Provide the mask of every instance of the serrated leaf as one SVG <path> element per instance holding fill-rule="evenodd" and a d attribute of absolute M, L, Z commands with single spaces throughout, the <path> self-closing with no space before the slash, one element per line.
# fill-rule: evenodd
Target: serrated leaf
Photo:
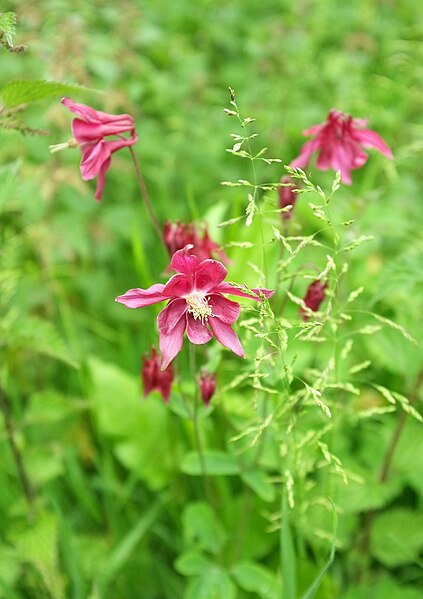
<path fill-rule="evenodd" d="M 8 46 L 13 46 L 13 36 L 15 35 L 16 25 L 16 14 L 13 12 L 7 12 L 0 15 L 0 39 L 2 36 Z"/>
<path fill-rule="evenodd" d="M 0 97 L 5 107 L 14 107 L 23 104 L 29 103 L 56 96 L 61 97 L 68 94 L 79 93 L 88 89 L 82 86 L 53 81 L 35 80 L 18 80 L 7 83 L 0 90 Z"/>

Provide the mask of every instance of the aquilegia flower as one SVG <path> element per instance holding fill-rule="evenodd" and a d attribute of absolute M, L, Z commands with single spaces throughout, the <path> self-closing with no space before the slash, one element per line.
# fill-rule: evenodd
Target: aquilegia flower
<path fill-rule="evenodd" d="M 56 151 L 63 148 L 79 145 L 82 153 L 82 158 L 80 166 L 82 180 L 91 180 L 98 176 L 97 186 L 95 196 L 96 200 L 101 201 L 104 186 L 106 173 L 110 167 L 111 155 L 119 149 L 134 145 L 138 138 L 136 133 L 134 119 L 128 114 L 114 115 L 98 111 L 84 104 L 74 102 L 68 98 L 63 98 L 61 102 L 78 116 L 72 122 L 72 131 L 75 138 L 64 144 L 60 144 L 56 146 L 51 146 L 51 151 Z M 105 139 L 110 136 L 117 136 L 119 139 Z M 124 133 L 129 133 L 131 137 L 123 137 Z"/>
<path fill-rule="evenodd" d="M 319 280 L 316 280 L 309 285 L 303 301 L 306 307 L 311 311 L 316 312 L 325 298 L 325 291 L 328 286 L 327 282 L 323 283 Z M 304 321 L 306 321 L 310 318 L 307 312 L 304 308 L 300 308 L 300 312 L 302 315 Z"/>
<path fill-rule="evenodd" d="M 169 398 L 174 375 L 172 367 L 170 364 L 163 372 L 160 368 L 161 360 L 157 354 L 156 349 L 153 347 L 151 351 L 151 358 L 147 358 L 146 354 L 143 357 L 143 365 L 141 373 L 143 384 L 144 399 L 154 390 L 157 390 L 162 396 L 164 401 L 167 402 Z"/>
<path fill-rule="evenodd" d="M 260 292 L 266 297 L 271 297 L 274 292 L 266 289 L 252 289 L 253 294 L 241 290 L 224 280 L 228 272 L 221 262 L 211 259 L 201 261 L 195 256 L 189 253 L 194 247 L 190 244 L 183 249 L 176 252 L 171 258 L 171 268 L 177 272 L 166 284 L 155 284 L 147 289 L 134 288 L 115 299 L 130 308 L 144 307 L 163 301 L 168 301 L 167 305 L 160 313 L 157 320 L 158 324 L 160 348 L 162 355 L 161 367 L 163 371 L 181 350 L 185 331 L 190 342 L 197 344 L 205 344 L 215 336 L 216 340 L 242 358 L 245 355 L 240 340 L 231 326 L 238 318 L 240 313 L 240 305 L 226 298 L 223 294 L 230 294 L 254 299 L 260 301 Z"/>
<path fill-rule="evenodd" d="M 303 132 L 305 136 L 315 136 L 303 145 L 299 156 L 289 164 L 294 168 L 306 168 L 314 152 L 318 152 L 316 167 L 321 170 L 333 169 L 341 172 L 341 179 L 346 184 L 351 184 L 351 170 L 358 169 L 367 162 L 368 156 L 363 148 L 373 147 L 389 158 L 394 158 L 391 150 L 381 137 L 375 132 L 365 128 L 367 120 L 354 118 L 335 109 L 331 109 L 325 123 L 313 126 Z"/>
<path fill-rule="evenodd" d="M 189 244 L 193 244 L 192 254 L 198 257 L 200 261 L 214 257 L 215 255 L 219 256 L 220 260 L 227 263 L 229 260 L 223 251 L 219 249 L 219 245 L 210 238 L 207 227 L 204 227 L 202 232 L 192 223 L 185 224 L 180 221 L 172 223 L 169 220 L 165 222 L 163 233 L 163 239 L 171 257 L 177 251 Z"/>
<path fill-rule="evenodd" d="M 295 190 L 299 189 L 297 185 L 293 182 L 291 176 L 286 175 L 281 178 L 280 183 L 285 184 L 279 188 L 279 206 L 281 209 L 291 205 L 291 208 L 287 211 L 281 212 L 282 220 L 288 220 L 292 218 L 293 209 L 296 202 L 298 198 L 298 194 Z"/>
<path fill-rule="evenodd" d="M 205 405 L 208 406 L 209 403 L 215 392 L 216 388 L 216 374 L 210 372 L 206 370 L 202 370 L 200 374 L 199 381 L 199 385 L 201 397 Z"/>

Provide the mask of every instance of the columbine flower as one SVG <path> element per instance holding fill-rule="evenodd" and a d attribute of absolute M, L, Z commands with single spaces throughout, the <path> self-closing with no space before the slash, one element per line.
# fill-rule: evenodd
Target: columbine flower
<path fill-rule="evenodd" d="M 374 147 L 380 152 L 389 158 L 393 158 L 391 150 L 381 137 L 373 131 L 365 128 L 367 120 L 354 118 L 337 110 L 331 109 L 326 122 L 312 127 L 304 131 L 304 135 L 315 137 L 304 144 L 298 157 L 289 164 L 294 168 L 306 168 L 314 152 L 318 152 L 316 167 L 321 170 L 333 169 L 341 172 L 341 179 L 346 184 L 351 184 L 351 170 L 359 168 L 367 162 L 368 157 L 363 148 Z"/>
<path fill-rule="evenodd" d="M 164 242 L 171 256 L 177 251 L 189 244 L 193 244 L 192 254 L 198 257 L 200 261 L 207 259 L 212 259 L 216 254 L 224 263 L 229 261 L 224 252 L 219 249 L 219 245 L 210 238 L 207 227 L 204 227 L 202 234 L 196 226 L 192 223 L 185 224 L 180 221 L 173 223 L 166 221 L 164 226 L 163 237 Z"/>
<path fill-rule="evenodd" d="M 161 361 L 157 354 L 156 349 L 153 347 L 151 351 L 151 358 L 147 358 L 146 354 L 143 357 L 143 365 L 141 374 L 143 382 L 144 399 L 148 396 L 152 390 L 157 390 L 162 396 L 165 402 L 169 401 L 170 392 L 174 376 L 172 366 L 168 366 L 164 371 L 160 370 L 160 365 Z"/>
<path fill-rule="evenodd" d="M 295 203 L 298 197 L 298 192 L 294 191 L 299 189 L 297 185 L 294 184 L 291 177 L 286 175 L 281 178 L 280 183 L 285 184 L 279 188 L 279 207 L 284 208 L 288 206 L 292 207 L 287 211 L 281 212 L 282 218 L 283 220 L 287 220 L 291 219 Z"/>
<path fill-rule="evenodd" d="M 202 370 L 200 374 L 199 383 L 200 392 L 203 402 L 207 407 L 209 403 L 216 390 L 216 374 L 208 372 L 207 370 Z"/>
<path fill-rule="evenodd" d="M 325 298 L 325 291 L 328 286 L 327 281 L 323 285 L 320 280 L 316 280 L 310 284 L 308 288 L 305 296 L 303 301 L 306 307 L 311 311 L 316 312 Z M 304 308 L 300 308 L 300 312 L 303 316 L 303 320 L 306 321 L 309 319 L 309 316 Z"/>
<path fill-rule="evenodd" d="M 144 307 L 163 301 L 169 301 L 158 317 L 158 325 L 162 358 L 161 369 L 165 369 L 182 348 L 184 334 L 185 330 L 189 340 L 195 344 L 205 344 L 214 336 L 225 347 L 229 348 L 238 356 L 245 357 L 241 343 L 231 326 L 238 318 L 240 313 L 240 305 L 224 297 L 224 293 L 251 298 L 260 302 L 259 292 L 270 298 L 274 292 L 266 289 L 252 289 L 253 294 L 241 290 L 229 283 L 223 282 L 228 271 L 222 263 L 212 259 L 200 261 L 197 257 L 189 253 L 193 247 L 190 243 L 183 249 L 176 252 L 171 258 L 171 268 L 177 272 L 166 284 L 155 284 L 147 289 L 134 288 L 115 299 L 130 308 Z"/>
<path fill-rule="evenodd" d="M 68 147 L 80 146 L 82 154 L 80 169 L 83 180 L 90 180 L 98 176 L 97 186 L 95 196 L 96 200 L 100 201 L 102 196 L 106 173 L 110 167 L 111 155 L 119 149 L 135 144 L 138 138 L 135 131 L 134 119 L 128 114 L 114 115 L 98 111 L 84 104 L 76 103 L 68 98 L 63 98 L 61 102 L 79 117 L 72 120 L 72 129 L 74 138 L 63 144 L 59 144 L 50 148 L 52 152 Z M 110 136 L 117 136 L 118 139 L 105 140 Z M 130 138 L 123 137 L 123 133 L 130 133 Z"/>

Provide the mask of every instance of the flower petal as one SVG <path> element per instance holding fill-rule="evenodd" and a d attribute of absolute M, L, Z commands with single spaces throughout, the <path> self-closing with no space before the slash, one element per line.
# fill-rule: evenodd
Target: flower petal
<path fill-rule="evenodd" d="M 237 355 L 243 358 L 245 357 L 243 348 L 239 339 L 237 335 L 230 325 L 223 322 L 218 318 L 211 317 L 209 320 L 209 323 L 215 336 L 219 343 L 226 347 L 232 351 Z"/>
<path fill-rule="evenodd" d="M 207 323 L 203 323 L 200 319 L 194 319 L 192 314 L 187 314 L 187 335 L 189 340 L 194 344 L 204 344 L 208 342 L 213 337 L 213 333 L 208 329 Z"/>
<path fill-rule="evenodd" d="M 97 124 L 114 123 L 127 124 L 126 130 L 134 129 L 134 120 L 129 114 L 123 114 L 115 115 L 99 111 L 98 111 L 87 105 L 81 103 L 77 103 L 66 97 L 61 99 L 61 103 L 68 108 L 74 113 L 78 115 L 82 120 L 88 123 Z"/>
<path fill-rule="evenodd" d="M 353 138 L 366 148 L 373 147 L 386 156 L 392 159 L 393 157 L 392 151 L 382 138 L 375 132 L 371 130 L 365 129 L 360 130 L 356 128 L 353 133 Z"/>
<path fill-rule="evenodd" d="M 162 294 L 164 286 L 163 284 L 155 284 L 145 290 L 138 288 L 130 289 L 124 294 L 115 298 L 115 301 L 121 303 L 130 308 L 135 308 L 147 306 L 160 302 L 166 299 Z"/>
<path fill-rule="evenodd" d="M 320 145 L 319 138 L 308 141 L 304 144 L 301 149 L 299 156 L 290 162 L 290 166 L 293 168 L 299 168 L 303 169 L 307 167 L 312 155 L 315 151 L 319 149 Z"/>
<path fill-rule="evenodd" d="M 186 274 L 188 277 L 192 274 L 200 262 L 198 258 L 193 255 L 189 255 L 188 253 L 194 246 L 191 244 L 187 244 L 183 249 L 179 250 L 173 254 L 171 261 L 171 268 L 175 270 L 180 273 Z"/>
<path fill-rule="evenodd" d="M 228 324 L 232 324 L 238 319 L 240 312 L 240 305 L 236 302 L 234 302 L 220 295 L 212 294 L 208 302 L 212 310 L 212 314 L 224 322 Z"/>
<path fill-rule="evenodd" d="M 176 299 L 170 301 L 167 305 L 160 313 L 157 320 L 160 333 L 162 333 L 169 334 L 178 323 L 180 319 L 185 313 L 188 307 L 184 299 Z"/>
<path fill-rule="evenodd" d="M 101 166 L 98 174 L 98 178 L 95 196 L 96 201 L 101 201 L 104 187 L 105 183 L 105 177 L 106 173 L 110 167 L 111 160 L 109 157 Z"/>
<path fill-rule="evenodd" d="M 102 139 L 96 143 L 88 143 L 82 146 L 81 145 L 82 154 L 82 158 L 80 166 L 81 174 L 83 180 L 91 180 L 97 176 L 105 162 L 110 159 L 110 151 L 106 143 Z"/>
<path fill-rule="evenodd" d="M 231 284 L 227 282 L 222 282 L 213 289 L 213 293 L 226 293 L 242 297 L 246 297 L 258 301 L 262 301 L 258 293 L 262 293 L 266 298 L 272 297 L 275 291 L 264 288 L 254 288 L 250 290 L 254 293 L 244 292 Z"/>
<path fill-rule="evenodd" d="M 221 262 L 211 259 L 206 259 L 201 262 L 195 270 L 194 285 L 196 290 L 206 293 L 212 290 L 220 283 L 224 280 L 227 274 L 227 269 Z"/>
<path fill-rule="evenodd" d="M 111 122 L 98 123 L 88 122 L 77 118 L 72 121 L 72 131 L 76 140 L 80 143 L 95 141 L 104 137 L 114 135 L 120 135 L 127 132 L 132 132 L 135 136 L 134 127 L 134 120 L 125 118 Z"/>
<path fill-rule="evenodd" d="M 182 315 L 174 324 L 172 328 L 161 328 L 159 323 L 159 344 L 162 355 L 161 370 L 164 371 L 173 359 L 180 351 L 182 347 L 184 333 L 186 325 L 186 321 L 185 314 Z M 158 321 L 159 321 L 163 311 L 159 314 Z"/>
<path fill-rule="evenodd" d="M 164 295 L 170 298 L 175 297 L 182 297 L 187 295 L 191 293 L 193 289 L 193 285 L 186 275 L 182 274 L 177 274 L 172 276 L 166 284 L 163 291 Z"/>

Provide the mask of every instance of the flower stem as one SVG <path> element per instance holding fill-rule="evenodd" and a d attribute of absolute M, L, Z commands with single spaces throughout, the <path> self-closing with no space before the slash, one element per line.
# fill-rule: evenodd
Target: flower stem
<path fill-rule="evenodd" d="M 142 198 L 148 213 L 151 221 L 156 232 L 167 253 L 167 250 L 163 240 L 162 230 L 158 221 L 155 215 L 150 201 L 148 192 L 140 167 L 139 162 L 133 149 L 130 145 L 128 148 L 131 154 L 134 166 L 136 176 L 137 180 L 140 190 Z"/>
<path fill-rule="evenodd" d="M 10 447 L 16 466 L 17 471 L 21 486 L 29 508 L 32 511 L 34 499 L 34 491 L 25 468 L 22 455 L 15 438 L 15 431 L 10 409 L 9 401 L 3 389 L 0 386 L 0 407 L 3 413 L 7 435 L 7 437 Z"/>

